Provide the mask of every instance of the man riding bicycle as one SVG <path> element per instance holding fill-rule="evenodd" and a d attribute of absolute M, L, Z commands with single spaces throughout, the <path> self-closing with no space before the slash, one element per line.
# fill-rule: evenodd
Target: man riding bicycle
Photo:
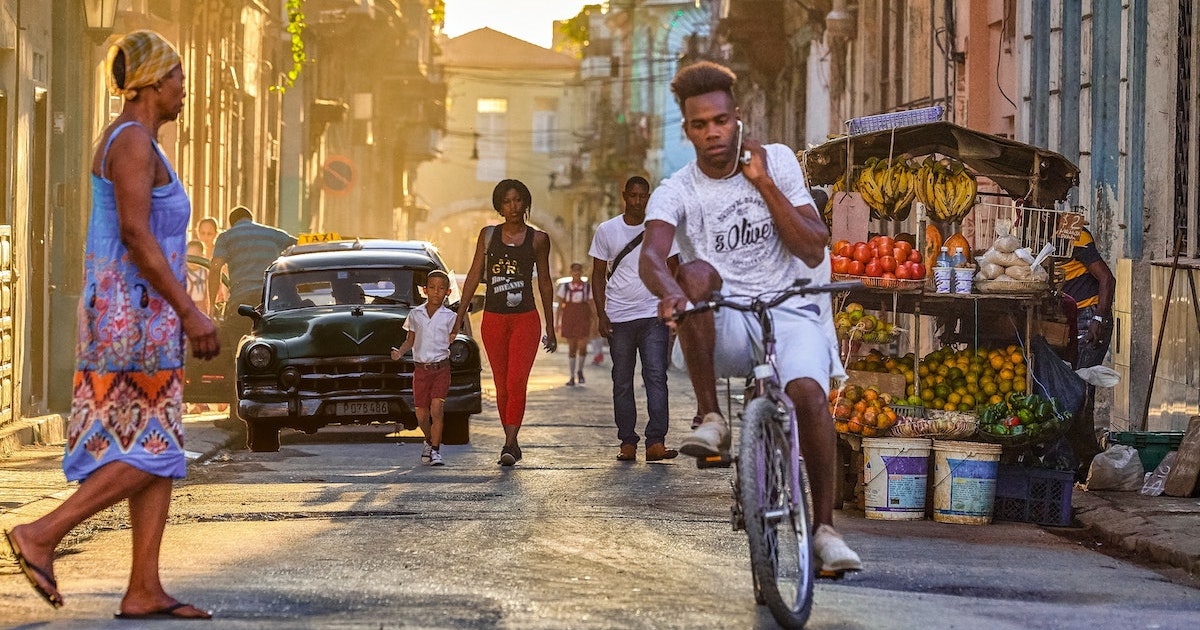
<path fill-rule="evenodd" d="M 798 278 L 820 285 L 830 281 L 829 234 L 807 188 L 794 151 L 782 144 L 765 145 L 743 137 L 741 117 L 732 91 L 737 76 L 727 68 L 709 61 L 682 67 L 670 85 L 682 111 L 684 132 L 695 148 L 697 158 L 663 182 L 650 197 L 639 269 L 646 286 L 659 298 L 659 316 L 666 319 L 720 290 L 726 295 L 753 295 L 790 288 Z M 777 368 L 786 392 L 795 405 L 800 429 L 800 444 L 810 476 L 816 526 L 812 542 L 825 572 L 860 571 L 861 559 L 832 527 L 837 439 L 827 401 L 830 378 L 844 378 L 827 294 L 794 297 L 773 310 L 777 341 Z M 731 435 L 717 398 L 716 377 L 749 375 L 761 352 L 758 322 L 750 314 L 726 309 L 692 315 L 676 326 L 703 423 L 681 443 L 680 452 L 695 457 L 728 456 Z M 666 263 L 674 239 L 684 261 L 673 276 Z"/>

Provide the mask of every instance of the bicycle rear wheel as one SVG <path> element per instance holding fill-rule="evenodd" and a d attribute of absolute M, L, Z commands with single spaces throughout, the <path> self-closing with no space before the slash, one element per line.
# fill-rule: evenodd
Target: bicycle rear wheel
<path fill-rule="evenodd" d="M 777 417 L 777 405 L 765 398 L 758 398 L 748 403 L 743 414 L 737 475 L 739 498 L 742 504 L 753 572 L 763 600 L 778 623 L 785 628 L 802 628 L 811 613 L 815 573 L 813 555 L 807 478 L 801 461 L 791 453 L 790 441 L 784 431 L 784 425 Z M 793 465 L 800 465 L 800 500 L 793 503 L 791 472 Z"/>

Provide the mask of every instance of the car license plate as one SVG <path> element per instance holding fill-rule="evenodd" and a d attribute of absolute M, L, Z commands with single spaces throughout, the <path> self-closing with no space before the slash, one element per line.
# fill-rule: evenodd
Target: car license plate
<path fill-rule="evenodd" d="M 355 401 L 353 402 L 338 402 L 336 406 L 336 415 L 341 416 L 385 415 L 388 414 L 388 405 L 386 401 Z"/>

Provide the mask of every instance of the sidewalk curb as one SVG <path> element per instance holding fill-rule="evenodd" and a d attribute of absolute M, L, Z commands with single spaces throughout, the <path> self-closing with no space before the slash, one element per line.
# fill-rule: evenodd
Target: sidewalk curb
<path fill-rule="evenodd" d="M 1072 498 L 1075 518 L 1105 543 L 1149 559 L 1181 569 L 1194 576 L 1200 576 L 1200 538 L 1192 529 L 1195 518 L 1195 508 L 1174 509 L 1169 505 L 1149 509 L 1141 505 L 1163 497 L 1141 497 L 1135 493 L 1101 492 L 1089 492 L 1076 488 Z M 1173 516 L 1182 523 L 1176 527 L 1168 526 Z M 1194 499 L 1180 499 L 1184 503 L 1198 501 Z"/>

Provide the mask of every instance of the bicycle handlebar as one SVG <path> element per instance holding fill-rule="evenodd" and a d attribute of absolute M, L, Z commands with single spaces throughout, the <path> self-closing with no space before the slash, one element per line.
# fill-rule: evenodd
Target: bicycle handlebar
<path fill-rule="evenodd" d="M 688 309 L 672 314 L 671 321 L 678 322 L 690 315 L 726 307 L 746 312 L 754 312 L 759 308 L 774 308 L 791 297 L 821 293 L 831 293 L 851 290 L 863 286 L 860 281 L 848 281 L 832 282 L 820 285 L 811 285 L 809 280 L 801 279 L 788 289 L 767 291 L 756 296 L 739 295 L 723 296 L 719 294 L 710 299 L 699 303 Z M 733 301 L 737 298 L 749 298 L 749 302 Z M 775 296 L 767 301 L 762 300 L 767 296 Z"/>

